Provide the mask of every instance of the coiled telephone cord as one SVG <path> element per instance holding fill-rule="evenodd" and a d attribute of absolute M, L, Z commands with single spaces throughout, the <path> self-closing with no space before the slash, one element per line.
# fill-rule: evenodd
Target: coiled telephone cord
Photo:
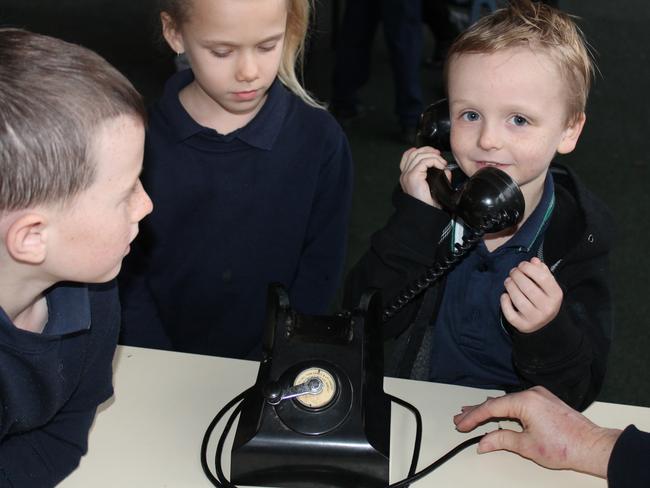
<path fill-rule="evenodd" d="M 496 215 L 489 215 L 485 217 L 479 229 L 471 231 L 469 235 L 463 235 L 463 243 L 456 243 L 453 250 L 450 254 L 428 268 L 418 277 L 400 291 L 397 295 L 384 309 L 382 313 L 382 321 L 386 322 L 399 312 L 410 302 L 437 281 L 462 259 L 483 237 L 487 231 L 488 232 L 492 229 L 497 228 L 502 222 L 511 220 L 511 217 L 505 209 Z"/>

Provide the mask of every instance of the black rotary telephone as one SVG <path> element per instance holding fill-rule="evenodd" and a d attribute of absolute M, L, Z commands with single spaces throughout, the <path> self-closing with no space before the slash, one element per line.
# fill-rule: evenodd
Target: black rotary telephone
<path fill-rule="evenodd" d="M 402 290 L 384 310 L 382 320 L 387 321 L 418 295 L 440 278 L 458 262 L 478 243 L 485 233 L 493 233 L 513 226 L 520 222 L 524 214 L 525 204 L 523 195 L 515 182 L 504 172 L 494 167 L 487 167 L 478 171 L 459 188 L 453 189 L 443 170 L 431 168 L 428 173 L 427 180 L 432 196 L 449 212 L 462 220 L 472 232 L 467 236 L 463 236 L 463 244 L 457 244 L 453 252 L 449 255 L 429 268 L 419 277 Z M 447 101 L 443 99 L 429 106 L 421 116 L 416 137 L 416 146 L 430 145 L 442 151 L 447 151 L 451 149 L 449 137 L 451 126 Z"/>
<path fill-rule="evenodd" d="M 329 316 L 308 316 L 291 309 L 287 292 L 279 285 L 269 286 L 266 335 L 263 342 L 263 356 L 255 384 L 236 397 L 222 408 L 206 430 L 201 447 L 201 465 L 213 486 L 233 488 L 235 484 L 289 488 L 407 488 L 409 484 L 425 476 L 465 447 L 478 442 L 481 436 L 468 439 L 435 462 L 416 473 L 422 431 L 420 414 L 412 405 L 383 392 L 383 364 L 381 324 L 446 272 L 487 232 L 493 232 L 516 224 L 524 213 L 524 199 L 516 185 L 504 172 L 487 167 L 478 172 L 459 190 L 452 189 L 443 171 L 431 171 L 428 180 L 432 192 L 440 203 L 465 222 L 475 232 L 447 258 L 431 267 L 383 310 L 379 291 L 370 290 L 363 294 L 356 309 Z M 416 434 L 408 478 L 389 485 L 389 464 L 391 401 L 411 410 L 416 417 Z M 418 135 L 418 145 L 430 144 L 442 150 L 449 150 L 449 117 L 445 101 L 430 106 L 422 115 Z M 222 473 L 221 460 L 226 436 L 238 415 L 239 420 L 231 452 L 231 481 Z M 207 460 L 207 447 L 212 432 L 229 411 L 231 411 L 217 445 L 214 476 Z"/>
<path fill-rule="evenodd" d="M 383 369 L 380 320 L 381 314 L 381 300 L 377 290 L 364 293 L 356 309 L 329 316 L 304 315 L 292 309 L 286 291 L 281 285 L 275 284 L 268 289 L 266 336 L 263 341 L 263 352 L 256 383 L 224 408 L 223 413 L 243 399 L 232 415 L 217 448 L 216 478 L 207 465 L 206 449 L 210 433 L 223 414 L 219 413 L 209 428 L 202 446 L 202 465 L 205 473 L 215 486 L 245 485 L 305 488 L 380 488 L 388 485 L 389 469 L 391 399 L 383 390 Z M 226 479 L 219 465 L 226 431 L 238 413 L 240 418 L 234 439 L 231 455 L 231 482 Z"/>
<path fill-rule="evenodd" d="M 234 488 L 239 485 L 270 486 L 284 488 L 408 488 L 410 484 L 426 476 L 463 449 L 478 442 L 482 436 L 476 436 L 466 440 L 431 464 L 417 472 L 422 435 L 422 423 L 419 411 L 407 402 L 384 392 L 381 326 L 381 298 L 377 289 L 364 292 L 356 309 L 329 316 L 304 315 L 292 309 L 285 288 L 276 284 L 269 287 L 266 335 L 263 342 L 263 355 L 255 384 L 227 403 L 208 426 L 201 445 L 201 465 L 208 479 L 215 487 Z M 389 485 L 391 401 L 410 410 L 415 417 L 416 429 L 408 477 Z M 239 421 L 232 445 L 230 480 L 224 474 L 221 463 L 226 438 L 237 416 Z M 217 445 L 214 463 L 216 475 L 212 473 L 207 456 L 208 444 L 213 430 L 231 410 Z"/>

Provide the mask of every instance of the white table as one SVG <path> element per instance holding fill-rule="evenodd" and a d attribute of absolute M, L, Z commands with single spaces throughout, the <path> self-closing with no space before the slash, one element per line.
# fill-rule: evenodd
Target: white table
<path fill-rule="evenodd" d="M 212 486 L 202 472 L 199 455 L 201 441 L 206 428 L 219 409 L 240 392 L 254 383 L 258 367 L 256 362 L 119 346 L 114 363 L 115 397 L 100 407 L 89 437 L 89 452 L 82 460 L 79 468 L 59 486 L 66 488 L 138 487 L 187 488 Z M 431 487 L 555 487 L 606 487 L 606 481 L 578 473 L 548 470 L 512 454 L 503 452 L 477 455 L 475 446 L 471 446 L 413 486 L 418 488 Z M 385 389 L 389 394 L 405 399 L 419 408 L 423 419 L 423 436 L 419 467 L 424 467 L 467 438 L 495 428 L 495 423 L 469 434 L 460 434 L 453 427 L 452 416 L 460 411 L 460 406 L 480 403 L 489 395 L 499 395 L 501 392 L 390 378 L 385 378 Z M 413 416 L 401 407 L 393 406 L 391 429 L 391 483 L 402 479 L 408 470 L 414 430 Z M 631 423 L 650 432 L 650 409 L 597 402 L 584 413 L 595 422 L 606 426 L 622 428 Z M 210 447 L 207 459 L 213 459 L 218 431 Z M 224 472 L 228 474 L 229 458 L 224 454 Z M 230 452 L 231 439 L 226 445 L 225 452 Z"/>

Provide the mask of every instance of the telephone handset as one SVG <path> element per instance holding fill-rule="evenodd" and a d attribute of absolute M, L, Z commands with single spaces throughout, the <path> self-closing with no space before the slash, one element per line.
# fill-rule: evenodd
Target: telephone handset
<path fill-rule="evenodd" d="M 478 243 L 485 233 L 494 233 L 513 226 L 520 222 L 524 214 L 525 204 L 521 190 L 508 174 L 494 167 L 487 167 L 479 170 L 458 189 L 453 189 L 444 171 L 433 168 L 429 169 L 427 179 L 432 196 L 443 207 L 462 221 L 471 231 L 469 235 L 463 236 L 463 244 L 455 244 L 455 249 L 446 257 L 429 268 L 417 279 L 404 288 L 391 303 L 386 306 L 383 312 L 383 320 L 387 321 L 418 295 L 440 278 L 458 262 Z M 416 138 L 416 146 L 430 145 L 442 151 L 449 151 L 451 147 L 449 138 L 451 126 L 447 101 L 443 99 L 427 107 L 420 117 Z"/>
<path fill-rule="evenodd" d="M 493 167 L 488 167 L 479 171 L 459 189 L 453 190 L 443 171 L 431 167 L 427 178 L 432 196 L 446 209 L 464 221 L 471 229 L 478 230 L 482 228 L 484 232 L 495 232 L 515 225 L 524 213 L 524 199 L 517 185 L 505 172 Z M 451 125 L 447 100 L 443 99 L 428 106 L 421 115 L 416 136 L 416 143 L 418 147 L 430 145 L 442 151 L 451 151 L 450 136 Z M 490 228 L 485 228 L 485 215 L 501 216 L 500 223 L 492 222 Z"/>

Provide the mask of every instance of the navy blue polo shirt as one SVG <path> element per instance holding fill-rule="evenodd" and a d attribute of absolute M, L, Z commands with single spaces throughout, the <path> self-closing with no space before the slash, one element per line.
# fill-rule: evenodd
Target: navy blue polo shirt
<path fill-rule="evenodd" d="M 191 69 L 177 73 L 167 82 L 162 99 L 152 107 L 146 139 L 142 181 L 153 202 L 154 210 L 145 220 L 119 277 L 123 312 L 122 344 L 241 358 L 258 357 L 266 318 L 267 287 L 271 283 L 281 283 L 287 288 L 292 307 L 309 315 L 326 313 L 338 287 L 343 266 L 352 186 L 352 162 L 347 140 L 338 122 L 324 109 L 309 106 L 276 79 L 268 91 L 264 105 L 248 124 L 226 135 L 196 122 L 181 104 L 178 93 L 194 79 Z"/>
<path fill-rule="evenodd" d="M 171 129 L 169 135 L 177 142 L 184 142 L 199 150 L 203 150 L 212 152 L 221 149 L 227 151 L 236 150 L 240 145 L 231 143 L 236 140 L 247 145 L 266 150 L 271 149 L 282 127 L 282 123 L 287 111 L 291 95 L 276 78 L 269 89 L 266 100 L 260 111 L 247 125 L 227 134 L 222 134 L 212 129 L 203 126 L 196 122 L 183 107 L 179 98 L 180 91 L 194 80 L 193 72 L 189 69 L 176 73 L 165 85 L 164 95 L 158 103 L 161 112 L 167 120 Z"/>
<path fill-rule="evenodd" d="M 430 369 L 430 380 L 476 387 L 501 389 L 505 386 L 520 384 L 512 363 L 512 344 L 508 333 L 502 325 L 501 316 L 500 296 L 505 291 L 504 282 L 510 270 L 524 260 L 529 260 L 537 254 L 543 240 L 543 236 L 554 207 L 554 186 L 551 174 L 547 173 L 541 199 L 537 207 L 512 238 L 490 253 L 482 240 L 448 276 L 439 312 L 435 320 L 434 335 Z M 456 221 L 453 225 L 451 244 L 462 241 L 463 225 Z"/>
<path fill-rule="evenodd" d="M 41 334 L 51 336 L 60 336 L 90 329 L 91 319 L 89 296 L 87 286 L 70 283 L 56 285 L 48 290 L 45 296 L 48 310 L 48 318 Z M 15 341 L 22 334 L 27 334 L 30 338 L 35 339 L 39 336 L 32 337 L 31 333 L 25 331 L 21 332 L 13 323 L 0 306 L 0 330 L 7 332 L 11 331 Z"/>
<path fill-rule="evenodd" d="M 48 319 L 42 333 L 35 333 L 17 328 L 0 307 L 0 397 L 2 408 L 0 419 L 0 486 L 42 487 L 55 485 L 73 470 L 87 449 L 87 437 L 97 406 L 112 395 L 112 359 L 116 344 L 119 325 L 119 305 L 115 282 L 101 285 L 87 285 L 71 283 L 59 283 L 46 292 Z"/>

